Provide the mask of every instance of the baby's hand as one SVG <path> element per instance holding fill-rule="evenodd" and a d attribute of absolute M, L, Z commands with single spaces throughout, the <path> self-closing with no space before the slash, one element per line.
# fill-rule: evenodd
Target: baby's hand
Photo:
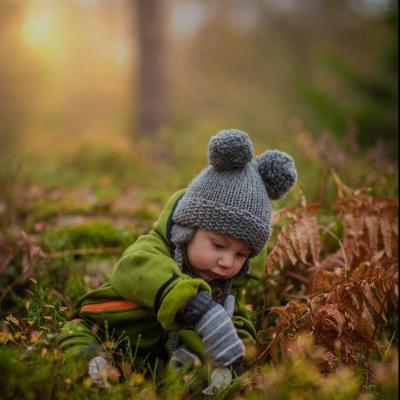
<path fill-rule="evenodd" d="M 211 358 L 212 364 L 215 366 L 228 366 L 244 357 L 244 345 L 239 337 L 231 319 L 230 314 L 220 305 L 216 303 L 199 319 L 194 328 L 196 332 L 200 335 L 204 344 L 205 351 Z"/>

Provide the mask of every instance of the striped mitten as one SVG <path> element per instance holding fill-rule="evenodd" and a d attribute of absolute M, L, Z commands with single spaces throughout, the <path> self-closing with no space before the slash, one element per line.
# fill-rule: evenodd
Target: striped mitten
<path fill-rule="evenodd" d="M 204 315 L 199 319 L 194 328 L 201 338 L 204 344 L 205 352 L 210 356 L 214 366 L 228 366 L 243 358 L 245 349 L 244 345 L 239 337 L 228 312 L 220 304 L 214 303 Z"/>

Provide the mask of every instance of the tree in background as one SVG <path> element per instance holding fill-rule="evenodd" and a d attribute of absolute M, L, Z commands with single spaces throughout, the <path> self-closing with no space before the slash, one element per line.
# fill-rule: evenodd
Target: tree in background
<path fill-rule="evenodd" d="M 356 125 L 358 144 L 364 149 L 379 143 L 385 148 L 385 153 L 393 157 L 397 157 L 398 125 L 397 105 L 398 101 L 398 93 L 397 28 L 397 17 L 394 2 L 390 6 L 385 14 L 365 16 L 364 23 L 355 24 L 348 31 L 348 37 L 365 37 L 365 47 L 370 46 L 368 50 L 369 56 L 373 57 L 375 65 L 370 68 L 355 62 L 337 49 L 331 48 L 322 53 L 320 60 L 320 68 L 336 82 L 337 88 L 328 88 L 321 85 L 321 81 L 312 80 L 304 74 L 298 77 L 298 87 L 300 95 L 306 102 L 315 120 L 316 125 L 331 130 L 337 137 L 346 133 L 346 120 Z M 369 42 L 374 36 L 370 34 L 375 30 L 381 34 L 383 39 L 378 47 Z M 345 43 L 338 43 L 342 47 L 350 46 Z"/>
<path fill-rule="evenodd" d="M 140 135 L 156 135 L 160 128 L 166 120 L 167 114 L 166 81 L 165 48 L 165 37 L 164 33 L 165 23 L 165 9 L 163 0 L 136 0 L 137 29 L 138 47 L 139 54 L 138 58 L 137 93 L 137 111 L 136 132 Z"/>
<path fill-rule="evenodd" d="M 271 0 L 255 2 L 241 2 L 237 0 L 227 0 L 220 2 L 203 2 L 199 0 L 191 0 L 204 15 L 191 41 L 187 40 L 189 66 L 192 78 L 178 94 L 186 99 L 181 102 L 181 115 L 196 115 L 196 120 L 222 121 L 254 132 L 254 136 L 271 138 L 288 131 L 288 123 L 292 117 L 297 117 L 304 121 L 305 127 L 317 136 L 324 130 L 329 130 L 333 135 L 347 141 L 348 126 L 358 133 L 357 141 L 363 151 L 379 142 L 386 147 L 386 154 L 397 148 L 397 43 L 396 32 L 397 16 L 394 4 L 372 9 L 370 4 L 379 2 L 347 0 L 305 0 L 301 2 L 278 2 Z M 175 75 L 174 91 L 183 74 L 175 69 L 170 72 Z"/>

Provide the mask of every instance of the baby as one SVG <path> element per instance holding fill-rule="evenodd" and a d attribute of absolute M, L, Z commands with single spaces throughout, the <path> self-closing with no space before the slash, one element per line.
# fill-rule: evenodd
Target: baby
<path fill-rule="evenodd" d="M 148 234 L 140 236 L 124 253 L 111 272 L 108 283 L 82 297 L 78 302 L 75 318 L 65 325 L 59 339 L 59 347 L 65 351 L 66 359 L 86 359 L 89 363 L 89 373 L 95 382 L 104 386 L 108 383 L 100 372 L 109 365 L 101 344 L 108 332 L 128 339 L 131 347 L 142 354 L 150 354 L 178 368 L 204 364 L 210 362 L 213 368 L 225 367 L 240 371 L 245 351 L 244 343 L 255 342 L 255 329 L 247 314 L 243 288 L 258 270 L 262 270 L 266 257 L 265 245 L 271 234 L 271 201 L 283 197 L 295 183 L 297 176 L 293 159 L 285 153 L 278 151 L 266 151 L 254 161 L 252 143 L 246 133 L 234 129 L 221 131 L 210 139 L 208 149 L 209 165 L 194 179 L 187 189 L 175 193 L 168 202 Z"/>

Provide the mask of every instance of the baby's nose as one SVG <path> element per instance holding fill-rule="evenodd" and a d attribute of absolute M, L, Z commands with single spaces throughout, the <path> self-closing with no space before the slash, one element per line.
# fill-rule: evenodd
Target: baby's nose
<path fill-rule="evenodd" d="M 226 268 L 232 268 L 234 265 L 234 256 L 230 254 L 225 254 L 222 259 L 221 259 L 219 263 L 221 267 Z"/>

